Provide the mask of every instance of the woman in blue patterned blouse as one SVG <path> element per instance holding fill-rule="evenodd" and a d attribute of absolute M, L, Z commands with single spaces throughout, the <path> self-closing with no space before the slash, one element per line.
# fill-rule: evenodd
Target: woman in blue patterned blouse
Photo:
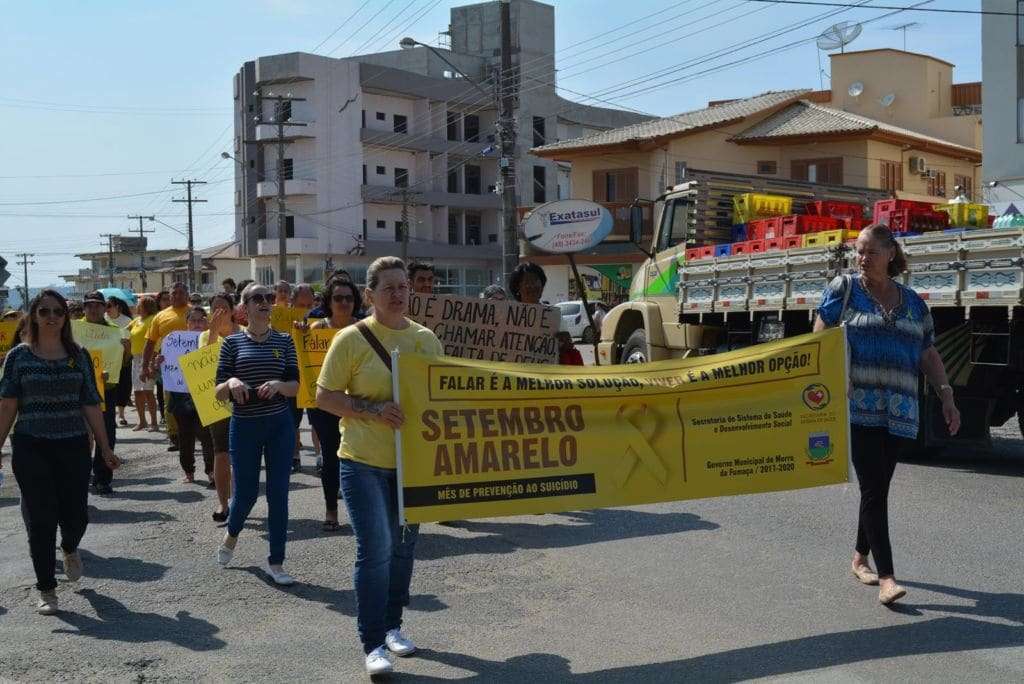
<path fill-rule="evenodd" d="M 934 327 L 930 311 L 919 295 L 892 279 L 907 269 L 906 257 L 892 234 L 885 225 L 872 225 L 860 232 L 856 245 L 857 275 L 838 277 L 826 288 L 814 330 L 845 324 L 850 352 L 850 410 L 852 459 L 859 481 L 861 496 L 858 529 L 851 571 L 863 584 L 880 585 L 879 600 L 887 606 L 907 594 L 895 581 L 888 525 L 888 492 L 899 454 L 917 435 L 919 427 L 918 381 L 921 371 L 941 397 L 943 413 L 950 436 L 959 432 L 960 418 L 941 358 L 934 346 Z M 874 555 L 877 573 L 868 564 L 869 553 Z"/>
<path fill-rule="evenodd" d="M 83 566 L 78 547 L 88 525 L 87 498 L 92 464 L 87 434 L 91 430 L 106 466 L 112 470 L 120 465 L 108 441 L 90 354 L 73 341 L 67 302 L 59 292 L 45 288 L 30 304 L 24 341 L 9 351 L 4 361 L 0 390 L 0 448 L 12 427 L 12 465 L 21 493 L 23 514 L 29 537 L 30 552 L 40 594 L 37 611 L 48 616 L 58 612 L 55 571 L 55 545 L 59 526 L 66 577 L 73 582 L 81 578 Z"/>

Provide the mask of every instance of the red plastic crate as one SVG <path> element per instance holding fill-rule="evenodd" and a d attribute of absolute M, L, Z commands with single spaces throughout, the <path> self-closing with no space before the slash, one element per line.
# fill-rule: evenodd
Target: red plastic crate
<path fill-rule="evenodd" d="M 783 245 L 780 249 L 789 249 L 802 247 L 802 243 L 803 239 L 802 236 L 784 236 L 781 238 Z"/>
<path fill-rule="evenodd" d="M 822 216 L 841 219 L 844 218 L 862 218 L 864 211 L 863 205 L 856 203 L 824 200 L 826 201 L 820 201 L 810 202 L 806 204 L 805 210 L 808 215 Z"/>
<path fill-rule="evenodd" d="M 702 250 L 699 246 L 694 248 L 689 248 L 685 250 L 685 259 L 687 262 L 697 260 L 701 258 L 700 254 Z"/>
<path fill-rule="evenodd" d="M 761 219 L 750 221 L 747 228 L 747 240 L 765 240 L 781 236 L 781 217 L 770 217 L 772 218 Z"/>
<path fill-rule="evenodd" d="M 786 238 L 782 237 L 772 238 L 764 240 L 765 246 L 765 251 L 781 250 L 784 249 L 783 243 Z"/>
<path fill-rule="evenodd" d="M 880 200 L 876 202 L 873 208 L 873 222 L 877 223 L 884 222 L 883 219 L 893 212 L 898 211 L 909 210 L 915 213 L 933 211 L 933 205 L 929 203 L 906 200 L 894 199 Z"/>
<path fill-rule="evenodd" d="M 886 222 L 892 232 L 916 232 L 914 233 L 942 230 L 948 227 L 948 215 L 942 212 L 922 212 L 906 209 L 892 212 L 887 216 Z"/>
<path fill-rule="evenodd" d="M 704 246 L 689 248 L 685 250 L 685 258 L 688 262 L 712 257 L 714 254 L 715 245 L 711 245 L 709 246 Z"/>
<path fill-rule="evenodd" d="M 840 221 L 831 217 L 808 215 L 791 215 L 782 217 L 782 236 L 793 236 L 816 232 L 835 230 L 840 228 Z"/>
<path fill-rule="evenodd" d="M 853 217 L 849 217 L 847 218 L 839 218 L 840 224 L 844 230 L 858 231 L 862 230 L 865 226 L 869 225 L 869 221 L 863 218 Z"/>
<path fill-rule="evenodd" d="M 765 252 L 766 244 L 764 240 L 749 240 L 744 242 L 733 243 L 732 251 L 732 255 L 749 254 L 761 253 Z"/>

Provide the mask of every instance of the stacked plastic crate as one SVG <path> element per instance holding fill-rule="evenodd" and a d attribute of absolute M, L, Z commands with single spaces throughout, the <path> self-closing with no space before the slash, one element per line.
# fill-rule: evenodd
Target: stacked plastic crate
<path fill-rule="evenodd" d="M 931 203 L 897 199 L 888 199 L 875 202 L 873 210 L 873 222 L 887 225 L 894 234 L 903 237 L 910 237 L 927 232 L 946 229 L 949 224 L 949 217 L 946 213 L 935 210 Z"/>

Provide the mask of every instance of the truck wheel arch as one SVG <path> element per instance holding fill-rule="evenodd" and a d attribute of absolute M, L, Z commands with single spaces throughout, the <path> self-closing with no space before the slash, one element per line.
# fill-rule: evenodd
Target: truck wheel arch
<path fill-rule="evenodd" d="M 602 324 L 603 332 L 611 330 L 611 340 L 614 344 L 614 362 L 619 363 L 622 349 L 633 333 L 639 329 L 645 330 L 649 344 L 664 344 L 664 335 L 660 321 L 660 310 L 655 304 L 644 302 L 631 302 L 614 307 L 606 316 Z M 603 333 L 601 338 L 608 339 Z"/>

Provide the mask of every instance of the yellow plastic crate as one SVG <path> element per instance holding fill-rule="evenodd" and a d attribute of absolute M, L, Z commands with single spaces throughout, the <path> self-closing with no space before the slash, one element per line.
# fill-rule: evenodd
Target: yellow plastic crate
<path fill-rule="evenodd" d="M 950 227 L 962 227 L 969 226 L 979 228 L 985 228 L 988 224 L 988 206 L 983 204 L 965 203 L 944 204 L 934 205 L 934 209 L 949 214 Z"/>
<path fill-rule="evenodd" d="M 782 216 L 792 214 L 792 197 L 755 193 L 744 193 L 733 196 L 733 224 L 744 224 L 752 220 L 777 216 Z"/>
<path fill-rule="evenodd" d="M 829 246 L 843 243 L 849 240 L 855 240 L 860 232 L 856 230 L 834 230 L 804 234 L 802 245 L 803 247 L 822 246 Z"/>

